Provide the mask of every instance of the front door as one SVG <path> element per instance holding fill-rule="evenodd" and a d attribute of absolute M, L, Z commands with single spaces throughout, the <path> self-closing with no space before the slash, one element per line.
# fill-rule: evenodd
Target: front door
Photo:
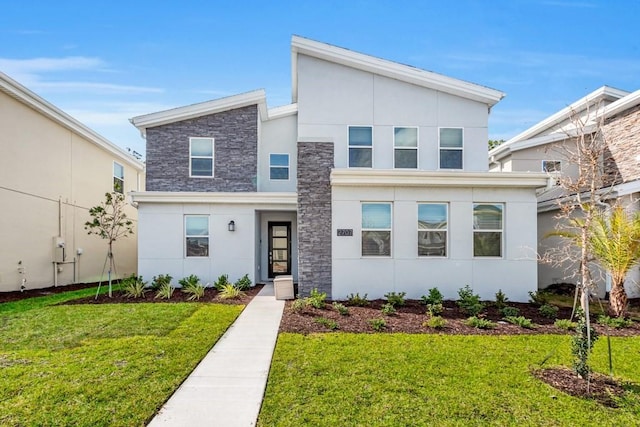
<path fill-rule="evenodd" d="M 291 222 L 268 222 L 268 274 L 270 278 L 280 275 L 291 275 Z"/>

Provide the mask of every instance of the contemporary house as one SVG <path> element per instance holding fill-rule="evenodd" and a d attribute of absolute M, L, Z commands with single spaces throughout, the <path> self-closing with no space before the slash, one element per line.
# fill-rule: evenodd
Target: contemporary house
<path fill-rule="evenodd" d="M 256 91 L 136 117 L 131 120 L 147 139 L 147 190 L 131 194 L 139 209 L 139 272 L 146 277 L 165 273 L 179 278 L 194 273 L 207 283 L 226 273 L 232 281 L 246 273 L 256 282 L 265 282 L 280 274 L 292 274 L 302 296 L 317 288 L 337 300 L 354 292 L 376 299 L 391 291 L 406 293 L 414 299 L 436 286 L 448 297 L 455 297 L 458 289 L 468 284 L 484 298 L 492 298 L 500 288 L 514 301 L 526 300 L 528 291 L 537 289 L 536 189 L 547 185 L 546 173 L 490 173 L 486 164 L 489 110 L 504 96 L 500 91 L 296 36 L 292 38 L 292 104 L 267 109 L 265 91 Z"/>
<path fill-rule="evenodd" d="M 558 202 L 567 196 L 566 191 L 554 184 L 561 175 L 576 179 L 579 170 L 569 152 L 575 151 L 575 136 L 584 133 L 588 138 L 600 128 L 606 148 L 602 166 L 604 171 L 612 179 L 602 191 L 610 202 L 621 202 L 630 212 L 639 211 L 640 185 L 640 135 L 640 91 L 630 93 L 607 86 L 603 86 L 545 119 L 489 152 L 489 162 L 491 171 L 545 172 L 549 174 L 551 186 L 538 194 L 538 252 L 542 255 L 562 243 L 558 237 L 544 237 L 557 227 Z M 542 289 L 554 283 L 575 282 L 576 266 L 566 263 L 561 265 L 540 263 L 538 270 L 538 286 Z M 640 280 L 640 271 L 636 268 L 631 272 L 625 285 L 629 296 L 640 296 L 640 289 L 637 284 Z M 598 292 L 602 297 L 609 289 L 608 278 L 599 271 L 594 271 L 593 277 L 598 280 Z M 584 125 L 576 129 L 576 118 Z"/>
<path fill-rule="evenodd" d="M 4 74 L 0 73 L 0 145 L 4 151 L 0 159 L 0 204 L 2 211 L 0 218 L 0 234 L 3 244 L 0 248 L 0 291 L 12 291 L 82 282 L 92 282 L 100 279 L 107 252 L 105 241 L 94 235 L 87 235 L 83 224 L 90 219 L 88 209 L 104 201 L 106 192 L 116 191 L 124 194 L 144 189 L 144 165 L 129 154 Z M 133 236 L 117 242 L 114 250 L 117 272 L 121 275 L 134 273 L 137 269 L 137 239 Z M 138 211 L 129 204 L 125 212 L 136 222 Z"/>

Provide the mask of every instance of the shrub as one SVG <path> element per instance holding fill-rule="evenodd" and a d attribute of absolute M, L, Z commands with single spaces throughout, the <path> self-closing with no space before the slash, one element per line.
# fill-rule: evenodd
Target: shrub
<path fill-rule="evenodd" d="M 548 303 L 550 298 L 550 294 L 544 291 L 529 291 L 530 301 L 532 303 L 536 305 L 540 306 L 544 305 Z"/>
<path fill-rule="evenodd" d="M 339 327 L 336 321 L 334 320 L 323 317 L 318 317 L 314 319 L 316 323 L 317 323 L 325 327 L 330 330 L 335 330 L 339 329 Z"/>
<path fill-rule="evenodd" d="M 221 291 L 226 285 L 230 284 L 227 274 L 223 274 L 218 277 L 218 278 L 214 284 L 215 289 L 219 291 Z"/>
<path fill-rule="evenodd" d="M 467 284 L 464 288 L 460 288 L 458 292 L 459 298 L 457 304 L 461 309 L 465 313 L 472 317 L 477 316 L 484 308 L 484 304 L 481 303 L 479 295 L 473 293 L 472 289 Z"/>
<path fill-rule="evenodd" d="M 315 308 L 321 309 L 324 308 L 327 295 L 326 293 L 320 293 L 317 288 L 313 288 L 310 293 L 309 297 L 305 299 L 309 302 L 307 303 Z"/>
<path fill-rule="evenodd" d="M 129 277 L 123 280 L 123 289 L 126 296 L 131 298 L 136 298 L 143 297 L 146 292 L 145 288 L 147 283 L 143 281 L 142 276 L 137 276 L 134 274 Z"/>
<path fill-rule="evenodd" d="M 381 309 L 382 314 L 388 316 L 396 314 L 396 309 L 394 305 L 390 303 L 387 303 L 383 305 Z"/>
<path fill-rule="evenodd" d="M 291 310 L 295 312 L 303 311 L 307 306 L 305 299 L 302 299 L 298 297 L 298 299 L 294 300 L 291 305 Z"/>
<path fill-rule="evenodd" d="M 431 303 L 426 305 L 427 313 L 431 316 L 439 316 L 443 313 L 444 309 L 443 305 L 440 303 L 435 303 L 431 304 Z"/>
<path fill-rule="evenodd" d="M 590 355 L 594 344 L 598 337 L 596 330 L 588 327 L 585 314 L 580 308 L 576 312 L 576 316 L 578 320 L 574 335 L 572 339 L 571 350 L 573 357 L 573 369 L 583 380 L 587 380 L 591 371 L 588 361 L 589 355 Z"/>
<path fill-rule="evenodd" d="M 427 320 L 427 321 L 423 322 L 423 326 L 424 326 L 435 329 L 442 329 L 446 326 L 447 322 L 446 319 L 445 319 L 440 316 L 434 316 Z"/>
<path fill-rule="evenodd" d="M 422 303 L 426 305 L 433 304 L 442 304 L 444 299 L 443 295 L 442 294 L 438 289 L 439 288 L 435 287 L 428 290 L 428 295 L 424 296 L 424 295 L 421 297 Z"/>
<path fill-rule="evenodd" d="M 406 294 L 406 292 L 394 293 L 396 292 L 390 292 L 384 295 L 387 300 L 388 304 L 391 304 L 393 307 L 397 307 L 405 305 L 405 300 L 404 298 Z"/>
<path fill-rule="evenodd" d="M 369 323 L 373 330 L 379 332 L 385 329 L 386 327 L 386 322 L 384 318 L 376 318 L 372 319 L 369 319 L 368 323 Z"/>
<path fill-rule="evenodd" d="M 543 317 L 551 319 L 555 319 L 557 316 L 559 309 L 557 306 L 555 306 L 548 304 L 543 304 L 543 305 L 539 307 L 538 311 Z"/>
<path fill-rule="evenodd" d="M 500 310 L 500 313 L 502 317 L 514 317 L 519 316 L 520 312 L 520 311 L 517 307 L 507 306 Z"/>
<path fill-rule="evenodd" d="M 464 323 L 468 326 L 474 327 L 480 329 L 493 329 L 496 325 L 497 324 L 486 319 L 477 317 L 478 316 L 470 316 Z"/>
<path fill-rule="evenodd" d="M 186 278 L 179 281 L 182 287 L 182 291 L 190 296 L 187 299 L 191 301 L 195 300 L 199 300 L 203 295 L 204 297 L 205 290 L 204 286 L 200 282 L 198 277 L 194 275 L 191 275 Z"/>
<path fill-rule="evenodd" d="M 179 280 L 178 283 L 183 287 L 185 287 L 189 285 L 189 284 L 193 285 L 194 284 L 200 283 L 200 278 L 199 280 L 198 276 L 192 274 L 184 278 Z"/>
<path fill-rule="evenodd" d="M 166 275 L 159 274 L 161 275 L 155 276 L 153 278 L 151 288 L 156 291 L 160 289 L 163 285 L 168 284 L 170 285 L 172 278 L 172 276 L 168 274 Z"/>
<path fill-rule="evenodd" d="M 532 319 L 528 319 L 523 316 L 509 316 L 504 319 L 508 322 L 526 329 L 533 329 L 537 326 L 530 320 Z"/>
<path fill-rule="evenodd" d="M 167 299 L 171 299 L 172 296 L 175 290 L 175 288 L 168 282 L 166 282 L 161 284 L 157 291 L 155 298 Z"/>
<path fill-rule="evenodd" d="M 219 292 L 218 297 L 222 299 L 232 299 L 239 298 L 245 295 L 244 291 L 234 285 L 228 284 L 223 286 L 223 287 Z"/>
<path fill-rule="evenodd" d="M 252 281 L 249 279 L 248 274 L 245 274 L 245 275 L 237 280 L 234 285 L 237 289 L 241 291 L 245 291 L 249 289 L 252 285 Z"/>
<path fill-rule="evenodd" d="M 338 302 L 333 302 L 332 306 L 340 315 L 345 316 L 349 315 L 349 312 L 348 307 Z"/>
<path fill-rule="evenodd" d="M 629 319 L 630 320 L 620 317 L 612 317 L 605 315 L 600 315 L 597 319 L 597 323 L 606 326 L 611 327 L 617 329 L 627 328 L 633 325 L 633 321 Z"/>
<path fill-rule="evenodd" d="M 558 319 L 554 322 L 554 326 L 565 330 L 573 330 L 577 327 L 577 323 L 572 321 L 568 319 Z"/>
<path fill-rule="evenodd" d="M 495 295 L 495 306 L 499 309 L 505 308 L 507 301 L 508 303 L 508 299 L 501 289 L 499 289 L 499 290 Z"/>
<path fill-rule="evenodd" d="M 369 305 L 370 303 L 367 299 L 368 294 L 364 294 L 364 296 L 360 297 L 359 293 L 353 294 L 353 293 L 348 296 L 347 301 L 348 305 L 364 307 Z"/>

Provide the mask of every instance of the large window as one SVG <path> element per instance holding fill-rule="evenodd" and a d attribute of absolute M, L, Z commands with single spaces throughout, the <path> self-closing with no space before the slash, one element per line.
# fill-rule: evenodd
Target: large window
<path fill-rule="evenodd" d="M 391 226 L 392 222 L 391 213 L 391 203 L 362 203 L 362 256 L 391 256 Z"/>
<path fill-rule="evenodd" d="M 439 159 L 440 169 L 463 169 L 463 128 L 440 128 L 439 133 L 440 158 Z"/>
<path fill-rule="evenodd" d="M 270 154 L 270 180 L 289 180 L 289 154 Z"/>
<path fill-rule="evenodd" d="M 209 257 L 209 215 L 185 215 L 185 241 L 186 239 L 185 251 L 186 257 Z"/>
<path fill-rule="evenodd" d="M 190 138 L 190 177 L 214 177 L 214 138 Z"/>
<path fill-rule="evenodd" d="M 349 167 L 355 167 L 372 168 L 372 128 L 363 126 L 349 126 L 348 131 L 349 159 Z"/>
<path fill-rule="evenodd" d="M 504 204 L 500 203 L 478 203 L 473 205 L 473 230 L 474 252 L 474 257 L 502 257 L 503 224 Z"/>
<path fill-rule="evenodd" d="M 418 129 L 414 127 L 394 127 L 394 168 L 405 168 L 416 169 L 418 166 Z"/>
<path fill-rule="evenodd" d="M 114 161 L 113 164 L 113 191 L 124 195 L 124 167 L 120 164 Z"/>
<path fill-rule="evenodd" d="M 447 256 L 447 239 L 448 217 L 448 208 L 447 204 L 441 203 L 424 203 L 418 205 L 418 256 L 430 256 L 443 257 Z"/>

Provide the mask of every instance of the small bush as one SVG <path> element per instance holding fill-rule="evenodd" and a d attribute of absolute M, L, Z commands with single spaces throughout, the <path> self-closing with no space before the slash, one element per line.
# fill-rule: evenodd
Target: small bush
<path fill-rule="evenodd" d="M 245 295 L 244 291 L 243 291 L 234 285 L 228 284 L 223 286 L 222 290 L 219 291 L 218 297 L 221 299 L 234 299 L 239 298 Z"/>
<path fill-rule="evenodd" d="M 245 274 L 244 276 L 240 278 L 235 282 L 234 286 L 241 291 L 245 291 L 249 289 L 252 285 L 252 281 L 249 279 L 248 274 Z"/>
<path fill-rule="evenodd" d="M 189 285 L 194 285 L 200 283 L 200 280 L 198 276 L 192 274 L 179 280 L 178 283 L 183 287 L 185 287 Z"/>
<path fill-rule="evenodd" d="M 499 290 L 495 295 L 495 306 L 499 309 L 505 308 L 507 301 L 508 303 L 508 299 L 501 289 L 499 289 Z"/>
<path fill-rule="evenodd" d="M 348 307 L 338 302 L 333 302 L 332 306 L 340 315 L 345 316 L 349 315 L 349 312 Z"/>
<path fill-rule="evenodd" d="M 175 288 L 169 283 L 171 282 L 166 282 L 161 284 L 159 288 L 157 290 L 155 298 L 166 299 L 171 299 L 172 296 L 175 290 Z"/>
<path fill-rule="evenodd" d="M 359 293 L 354 294 L 352 293 L 347 297 L 347 301 L 348 305 L 352 306 L 356 306 L 363 307 L 368 306 L 370 303 L 367 298 L 368 294 L 364 294 L 364 296 L 360 297 Z"/>
<path fill-rule="evenodd" d="M 486 319 L 477 317 L 478 316 L 471 316 L 464 322 L 466 326 L 474 327 L 480 329 L 491 329 L 495 328 L 496 325 L 497 324 Z"/>
<path fill-rule="evenodd" d="M 565 330 L 575 330 L 577 326 L 577 323 L 572 321 L 568 319 L 558 319 L 554 322 L 554 326 Z"/>
<path fill-rule="evenodd" d="M 627 328 L 633 325 L 633 321 L 629 319 L 630 320 L 620 317 L 612 317 L 605 315 L 600 315 L 597 319 L 597 323 L 606 326 L 617 329 Z"/>
<path fill-rule="evenodd" d="M 388 316 L 397 314 L 396 313 L 396 309 L 394 305 L 390 303 L 387 303 L 383 305 L 381 309 L 382 314 Z"/>
<path fill-rule="evenodd" d="M 457 304 L 461 309 L 465 313 L 472 317 L 477 316 L 484 308 L 484 304 L 481 303 L 479 295 L 473 293 L 472 289 L 467 284 L 464 288 L 460 288 L 458 292 L 459 298 Z"/>
<path fill-rule="evenodd" d="M 406 292 L 394 293 L 396 292 L 390 292 L 384 295 L 387 300 L 388 304 L 390 304 L 395 307 L 403 306 L 405 305 L 405 301 L 404 297 L 406 296 Z"/>
<path fill-rule="evenodd" d="M 424 296 L 424 295 L 421 297 L 422 303 L 426 305 L 433 304 L 442 304 L 444 299 L 443 295 L 442 294 L 438 289 L 439 288 L 435 287 L 428 290 L 428 295 Z"/>
<path fill-rule="evenodd" d="M 509 316 L 504 319 L 508 322 L 526 329 L 533 329 L 537 326 L 530 320 L 532 319 L 528 319 L 523 316 Z"/>
<path fill-rule="evenodd" d="M 134 273 L 133 275 L 123 280 L 123 290 L 126 296 L 130 298 L 136 298 L 143 297 L 146 292 L 146 285 L 147 283 L 143 281 L 142 276 L 136 276 Z"/>
<path fill-rule="evenodd" d="M 541 306 L 547 304 L 548 304 L 550 298 L 550 294 L 544 291 L 529 291 L 530 301 L 532 303 L 536 305 Z"/>
<path fill-rule="evenodd" d="M 334 320 L 323 317 L 318 317 L 314 319 L 316 323 L 317 323 L 325 327 L 330 330 L 335 330 L 339 329 L 339 327 L 338 323 Z"/>
<path fill-rule="evenodd" d="M 368 323 L 369 323 L 373 330 L 378 332 L 383 331 L 386 327 L 386 322 L 384 318 L 376 318 L 372 319 L 369 319 Z"/>
<path fill-rule="evenodd" d="M 429 303 L 431 304 L 427 304 L 426 310 L 429 315 L 433 317 L 434 316 L 439 316 L 443 313 L 444 309 L 443 304 L 439 303 Z"/>
<path fill-rule="evenodd" d="M 302 299 L 298 297 L 298 298 L 293 301 L 291 305 L 291 310 L 295 312 L 303 311 L 307 306 L 305 299 Z"/>
<path fill-rule="evenodd" d="M 317 288 L 313 288 L 310 293 L 309 297 L 305 299 L 309 302 L 307 303 L 315 308 L 321 309 L 324 308 L 327 295 L 326 293 L 320 293 Z"/>
<path fill-rule="evenodd" d="M 423 322 L 423 326 L 435 329 L 442 329 L 446 326 L 447 322 L 448 321 L 440 316 L 434 316 L 427 320 L 428 321 Z"/>
<path fill-rule="evenodd" d="M 539 307 L 538 311 L 543 317 L 551 319 L 555 319 L 557 316 L 559 309 L 557 306 L 555 306 L 548 304 L 543 304 L 543 305 Z"/>
<path fill-rule="evenodd" d="M 228 275 L 227 274 L 223 274 L 218 277 L 218 278 L 214 284 L 214 286 L 217 291 L 221 291 L 224 287 L 225 286 L 231 283 L 228 279 Z"/>
<path fill-rule="evenodd" d="M 159 274 L 161 275 L 155 276 L 153 278 L 151 288 L 156 291 L 158 291 L 163 285 L 168 284 L 170 285 L 173 278 L 170 274 L 165 275 Z"/>
<path fill-rule="evenodd" d="M 195 300 L 199 300 L 204 295 L 205 291 L 205 287 L 201 284 L 197 276 L 192 275 L 187 278 L 180 281 L 180 283 L 182 286 L 182 292 L 183 292 L 189 295 L 187 299 L 191 301 Z"/>
<path fill-rule="evenodd" d="M 501 317 L 516 317 L 520 315 L 520 311 L 517 307 L 508 306 L 504 307 L 500 310 Z"/>

